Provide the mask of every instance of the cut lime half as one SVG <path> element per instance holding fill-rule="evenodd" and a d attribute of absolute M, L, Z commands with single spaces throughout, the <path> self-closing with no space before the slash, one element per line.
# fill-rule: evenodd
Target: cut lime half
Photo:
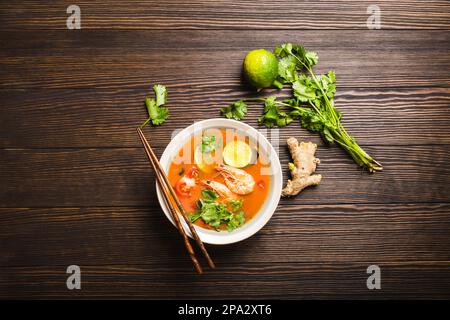
<path fill-rule="evenodd" d="M 194 153 L 194 161 L 195 163 L 202 172 L 208 173 L 212 173 L 214 170 L 214 159 L 211 153 L 203 153 L 201 149 L 201 145 L 199 145 L 195 148 Z"/>
<path fill-rule="evenodd" d="M 223 159 L 226 164 L 238 168 L 242 168 L 246 166 L 251 163 L 253 157 L 253 153 L 251 148 L 247 143 L 243 141 L 238 140 L 236 141 L 232 141 L 227 143 L 223 151 Z"/>

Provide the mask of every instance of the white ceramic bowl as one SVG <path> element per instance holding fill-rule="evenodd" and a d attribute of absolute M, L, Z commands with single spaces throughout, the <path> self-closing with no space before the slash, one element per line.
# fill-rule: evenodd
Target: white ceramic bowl
<path fill-rule="evenodd" d="M 265 202 L 260 210 L 251 220 L 247 222 L 241 227 L 231 232 L 210 230 L 195 226 L 197 233 L 203 242 L 211 244 L 221 245 L 234 243 L 245 239 L 253 235 L 261 229 L 269 221 L 277 207 L 280 199 L 283 182 L 280 162 L 277 154 L 274 148 L 262 134 L 254 128 L 242 122 L 228 119 L 216 118 L 197 122 L 179 132 L 171 141 L 166 148 L 161 157 L 160 162 L 164 170 L 168 172 L 172 157 L 178 153 L 181 147 L 194 135 L 200 134 L 204 130 L 212 128 L 229 128 L 239 130 L 254 141 L 257 141 L 260 152 L 267 154 L 272 172 L 269 193 Z M 160 189 L 156 185 L 158 200 L 167 218 L 175 225 L 172 217 L 165 203 Z M 190 230 L 182 217 L 180 217 L 184 228 L 187 234 L 192 238 Z"/>

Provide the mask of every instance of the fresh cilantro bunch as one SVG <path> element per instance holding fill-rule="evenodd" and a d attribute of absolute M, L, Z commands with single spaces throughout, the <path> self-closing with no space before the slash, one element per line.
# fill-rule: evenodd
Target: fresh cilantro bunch
<path fill-rule="evenodd" d="M 214 190 L 204 189 L 201 193 L 201 197 L 197 205 L 199 210 L 189 215 L 191 222 L 194 222 L 200 218 L 206 223 L 217 230 L 222 224 L 226 225 L 228 231 L 232 231 L 241 226 L 245 223 L 244 212 L 240 209 L 242 208 L 243 200 L 235 200 L 231 201 L 226 205 L 223 203 L 215 201 L 220 197 Z"/>
<path fill-rule="evenodd" d="M 283 127 L 291 123 L 294 119 L 298 119 L 302 127 L 314 132 L 320 133 L 324 140 L 330 143 L 337 143 L 348 152 L 357 164 L 366 168 L 369 172 L 382 171 L 382 166 L 359 146 L 354 138 L 347 133 L 341 122 L 342 115 L 334 106 L 334 97 L 336 89 L 336 77 L 334 72 L 330 70 L 327 74 L 315 75 L 312 69 L 318 61 L 318 55 L 314 52 L 308 51 L 302 46 L 290 43 L 286 43 L 274 48 L 279 61 L 278 77 L 274 83 L 280 90 L 286 83 L 292 87 L 293 98 L 282 101 L 278 101 L 276 97 L 240 99 L 241 102 L 250 101 L 262 101 L 264 105 L 263 116 L 259 118 L 259 122 L 270 128 L 275 126 Z M 232 114 L 227 114 L 228 118 L 235 116 Z M 229 112 L 234 113 L 231 108 Z"/>
<path fill-rule="evenodd" d="M 155 98 L 151 98 L 147 97 L 145 99 L 145 103 L 149 117 L 141 126 L 141 129 L 150 122 L 154 125 L 160 125 L 164 123 L 169 115 L 169 108 L 163 107 L 167 102 L 167 90 L 165 86 L 159 84 L 153 85 L 153 90 L 155 94 Z"/>

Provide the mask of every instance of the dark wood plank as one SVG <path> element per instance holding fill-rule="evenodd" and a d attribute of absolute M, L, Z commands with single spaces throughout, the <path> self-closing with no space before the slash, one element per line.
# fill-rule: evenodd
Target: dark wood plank
<path fill-rule="evenodd" d="M 214 28 L 245 29 L 367 29 L 366 21 L 369 16 L 367 9 L 369 5 L 378 4 L 381 10 L 382 28 L 387 29 L 450 28 L 448 17 L 450 8 L 448 1 L 421 1 L 417 0 L 389 1 L 341 1 L 324 1 L 316 2 L 288 0 L 276 1 L 265 0 L 252 3 L 245 1 L 207 1 L 201 0 L 185 2 L 181 1 L 136 1 L 131 4 L 118 1 L 93 2 L 80 0 L 75 3 L 81 7 L 82 28 L 94 29 L 103 28 L 138 29 L 210 29 Z M 0 20 L 3 29 L 66 29 L 66 8 L 73 3 L 65 1 L 53 1 L 47 4 L 35 0 L 33 1 L 18 1 L 2 3 L 0 7 Z"/>
<path fill-rule="evenodd" d="M 382 264 L 391 262 L 420 261 L 450 261 L 450 205 L 429 204 L 375 205 L 304 205 L 294 201 L 283 201 L 269 223 L 256 235 L 239 244 L 224 246 L 209 246 L 209 250 L 219 268 L 218 272 L 236 265 L 255 263 L 279 265 L 285 263 L 306 263 L 343 264 L 349 263 Z M 132 208 L 74 208 L 0 209 L 0 265 L 4 267 L 50 265 L 55 266 L 75 264 L 84 265 L 144 264 L 149 267 L 170 269 L 176 265 L 189 265 L 189 259 L 185 252 L 179 235 L 155 202 L 152 207 Z"/>
<path fill-rule="evenodd" d="M 231 299 L 236 298 L 247 299 L 251 298 L 280 299 L 321 298 L 386 299 L 449 298 L 450 262 L 420 263 L 414 262 L 390 263 L 381 265 L 381 290 L 368 290 L 366 286 L 367 276 L 366 272 L 367 264 L 353 264 L 349 263 L 328 265 L 320 263 L 297 263 L 285 264 L 241 263 L 205 273 L 201 276 L 196 275 L 187 264 L 174 265 L 169 272 L 163 266 L 159 268 L 143 265 L 81 266 L 81 290 L 66 290 L 66 266 L 51 266 L 0 268 L 0 298 L 72 298 L 127 298 L 180 299 Z"/>
<path fill-rule="evenodd" d="M 157 82 L 169 85 L 181 86 L 186 89 L 201 88 L 207 85 L 220 87 L 241 86 L 241 65 L 247 51 L 256 47 L 248 45 L 247 40 L 256 38 L 261 45 L 270 49 L 281 42 L 279 36 L 284 40 L 303 43 L 319 54 L 320 62 L 315 70 L 319 73 L 332 69 L 336 71 L 339 87 L 363 88 L 384 87 L 439 86 L 450 87 L 450 76 L 446 71 L 450 66 L 448 51 L 450 46 L 448 31 L 440 31 L 433 36 L 422 31 L 415 31 L 410 33 L 385 31 L 359 33 L 351 30 L 331 38 L 326 31 L 294 33 L 290 34 L 283 31 L 272 31 L 268 36 L 264 32 L 252 33 L 241 32 L 234 45 L 225 48 L 220 44 L 222 38 L 231 37 L 227 32 L 221 36 L 216 33 L 204 35 L 210 44 L 205 47 L 194 47 L 185 40 L 180 42 L 180 46 L 175 46 L 176 42 L 172 42 L 173 48 L 158 49 L 152 43 L 157 38 L 156 45 L 161 42 L 162 34 L 149 31 L 140 33 L 139 45 L 129 48 L 120 44 L 122 40 L 126 43 L 130 32 L 126 31 L 105 32 L 101 31 L 97 36 L 104 36 L 105 41 L 96 41 L 90 36 L 96 32 L 66 33 L 63 38 L 60 34 L 54 39 L 54 47 L 42 50 L 38 47 L 21 49 L 9 48 L 1 51 L 0 89 L 52 88 L 57 89 L 80 88 L 107 88 L 117 90 L 136 88 L 148 90 L 151 84 Z M 46 39 L 56 34 L 44 32 L 30 32 L 22 36 L 27 39 Z M 409 39 L 420 38 L 421 49 Z M 321 45 L 316 45 L 319 39 L 328 39 Z M 341 45 L 340 40 L 346 36 L 350 38 Z M 182 32 L 175 40 L 185 36 Z M 7 43 L 7 32 L 3 37 Z M 109 47 L 105 40 L 111 40 Z M 382 45 L 387 38 L 387 46 Z M 359 45 L 360 41 L 368 46 Z"/>
<path fill-rule="evenodd" d="M 96 149 L 32 150 L 8 149 L 0 151 L 0 181 L 0 203 L 2 207 L 71 206 L 125 206 L 148 205 L 156 202 L 153 174 L 142 149 L 126 149 Z M 450 202 L 448 187 L 450 183 L 449 166 L 450 156 L 447 146 L 430 145 L 426 146 L 373 146 L 365 148 L 383 164 L 386 171 L 372 175 L 362 172 L 338 146 L 318 148 L 317 156 L 323 160 L 318 170 L 325 177 L 319 187 L 305 190 L 296 200 L 304 204 L 318 203 L 322 204 L 349 203 Z M 279 149 L 283 167 L 287 168 L 288 152 L 286 147 Z M 161 148 L 157 148 L 156 153 L 161 154 Z"/>
<path fill-rule="evenodd" d="M 67 147 L 73 148 L 110 147 L 142 147 L 134 129 L 148 117 L 143 102 L 144 96 L 154 93 L 148 88 L 144 90 L 24 90 L 4 90 L 0 98 L 3 104 L 0 110 L 0 148 L 44 148 Z M 349 132 L 357 138 L 360 143 L 368 145 L 407 145 L 450 144 L 450 90 L 445 88 L 371 89 L 348 90 L 338 88 L 336 105 L 344 114 L 343 122 Z M 169 120 L 162 126 L 148 129 L 154 139 L 153 146 L 165 147 L 170 140 L 172 130 L 181 129 L 194 122 L 186 121 L 186 114 L 191 119 L 199 120 L 220 117 L 220 108 L 241 97 L 254 95 L 249 91 L 242 91 L 240 86 L 207 85 L 193 88 L 184 88 L 176 85 L 169 87 L 169 106 L 171 113 Z M 278 132 L 283 145 L 287 137 L 293 135 L 323 143 L 317 135 L 306 131 L 296 122 Z M 263 106 L 256 104 L 249 109 L 245 122 L 257 128 L 265 130 L 264 126 L 258 125 L 257 119 L 262 113 Z M 272 92 L 287 97 L 290 91 L 286 90 L 282 93 Z M 275 130 L 268 133 L 273 135 Z"/>
<path fill-rule="evenodd" d="M 146 48 L 147 49 L 209 49 L 243 49 L 248 50 L 263 47 L 269 49 L 286 42 L 298 42 L 303 44 L 310 50 L 338 49 L 349 48 L 366 52 L 373 50 L 395 50 L 399 51 L 412 50 L 423 52 L 438 51 L 448 44 L 450 36 L 447 30 L 430 30 L 424 29 L 412 30 L 305 30 L 298 32 L 287 30 L 231 30 L 225 29 L 203 30 L 122 30 L 110 29 L 82 30 L 74 32 L 67 32 L 67 30 L 43 30 L 39 32 L 28 30 L 2 30 L 1 37 L 8 40 L 0 42 L 0 49 L 26 49 L 46 52 L 50 54 L 51 50 L 69 48 L 106 48 L 110 49 L 120 47 L 127 48 L 131 50 Z"/>

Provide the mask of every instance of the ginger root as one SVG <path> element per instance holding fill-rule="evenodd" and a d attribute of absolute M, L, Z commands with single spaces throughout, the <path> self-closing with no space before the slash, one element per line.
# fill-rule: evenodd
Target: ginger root
<path fill-rule="evenodd" d="M 318 185 L 321 181 L 322 176 L 319 174 L 313 174 L 316 169 L 316 165 L 320 163 L 320 159 L 316 158 L 314 155 L 318 146 L 310 141 L 306 143 L 302 142 L 299 144 L 296 138 L 291 137 L 287 141 L 288 147 L 294 162 L 289 164 L 289 168 L 291 172 L 292 180 L 288 180 L 286 187 L 282 191 L 282 196 L 284 197 L 297 195 L 300 192 L 306 187 L 314 185 Z"/>

